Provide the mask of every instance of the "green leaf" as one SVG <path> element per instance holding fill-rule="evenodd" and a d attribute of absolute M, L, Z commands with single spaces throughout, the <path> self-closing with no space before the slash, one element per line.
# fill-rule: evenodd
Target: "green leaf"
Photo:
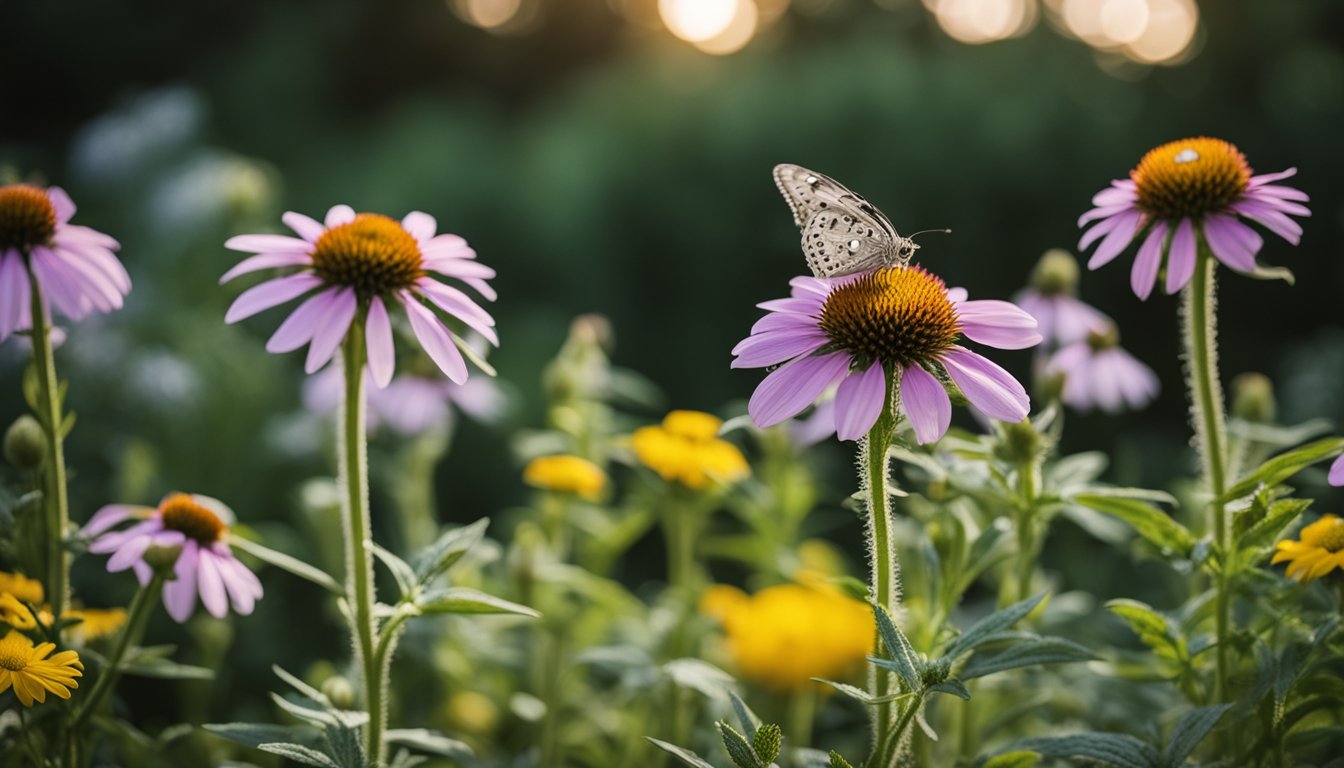
<path fill-rule="evenodd" d="M 1163 759 L 1168 768 L 1179 768 L 1184 764 L 1186 759 L 1204 739 L 1224 713 L 1231 708 L 1231 704 L 1223 704 L 1198 708 L 1183 715 L 1174 727 L 1165 749 Z"/>
<path fill-rule="evenodd" d="M 750 738 L 755 740 L 761 721 L 736 692 L 729 690 L 728 695 L 732 706 L 745 734 Z"/>
<path fill-rule="evenodd" d="M 722 699 L 733 683 L 732 676 L 718 667 L 700 659 L 687 657 L 671 660 L 661 667 L 676 686 L 697 691 L 712 699 Z"/>
<path fill-rule="evenodd" d="M 1029 738 L 1013 742 L 1011 746 L 1016 750 L 1027 750 L 1036 752 L 1045 757 L 1072 758 L 1088 758 L 1117 768 L 1159 768 L 1161 764 L 1158 754 L 1151 746 L 1130 735 L 1095 732 L 1086 732 L 1063 736 Z"/>
<path fill-rule="evenodd" d="M 300 763 L 321 768 L 342 768 L 332 758 L 319 751 L 300 744 L 283 742 L 257 744 L 257 748 L 263 751 L 281 756 Z"/>
<path fill-rule="evenodd" d="M 651 737 L 645 736 L 646 740 L 675 757 L 685 765 L 695 768 L 716 768 L 711 764 L 692 751 Z"/>
<path fill-rule="evenodd" d="M 414 571 L 408 563 L 395 554 L 376 543 L 371 542 L 373 554 L 386 566 L 393 576 L 398 586 L 400 596 L 404 599 L 408 598 L 413 594 L 417 584 L 417 577 Z"/>
<path fill-rule="evenodd" d="M 474 758 L 474 752 L 470 746 L 464 742 L 447 737 L 429 729 L 417 728 L 415 729 L 392 729 L 385 732 L 384 737 L 388 743 L 400 745 L 426 753 L 457 760 Z"/>
<path fill-rule="evenodd" d="M 723 744 L 730 757 L 738 768 L 765 768 L 744 736 L 725 721 L 720 721 L 716 723 L 721 733 Z"/>
<path fill-rule="evenodd" d="M 1139 500 L 1082 493 L 1074 498 L 1078 503 L 1098 511 L 1118 518 L 1129 524 L 1143 538 L 1165 552 L 1172 552 L 1184 556 L 1189 553 L 1195 542 L 1195 537 L 1183 526 L 1157 507 Z"/>
<path fill-rule="evenodd" d="M 1269 486 L 1277 485 L 1308 466 L 1337 456 L 1344 452 L 1344 438 L 1326 438 L 1270 458 L 1231 487 L 1221 498 L 1224 503 L 1244 496 L 1252 492 L 1262 484 Z"/>
<path fill-rule="evenodd" d="M 836 751 L 832 750 L 829 754 L 831 768 L 853 768 L 853 766 L 842 756 Z"/>
<path fill-rule="evenodd" d="M 895 625 L 891 617 L 885 608 L 877 603 L 872 604 L 879 633 L 890 660 L 882 659 L 869 659 L 880 666 L 891 669 L 897 673 L 909 691 L 918 691 L 921 687 L 921 679 L 918 669 L 919 661 L 908 639 Z"/>
<path fill-rule="evenodd" d="M 230 545 L 268 564 L 279 568 L 325 588 L 335 594 L 341 595 L 344 591 L 340 584 L 332 577 L 323 571 L 298 559 L 239 536 L 232 535 L 227 539 Z"/>
<path fill-rule="evenodd" d="M 1257 263 L 1252 271 L 1248 272 L 1240 272 L 1240 274 L 1259 280 L 1280 280 L 1285 282 L 1290 286 L 1295 285 L 1295 276 L 1291 269 L 1283 266 L 1268 266 Z"/>
<path fill-rule="evenodd" d="M 1182 664 L 1188 660 L 1188 650 L 1184 641 L 1180 637 L 1175 623 L 1142 602 L 1128 599 L 1114 599 L 1106 603 L 1105 607 L 1112 613 L 1123 620 L 1145 645 L 1151 649 L 1157 656 Z"/>
<path fill-rule="evenodd" d="M 481 540 L 489 523 L 489 518 L 483 518 L 469 525 L 445 532 L 432 544 L 420 552 L 414 559 L 414 569 L 421 586 L 427 585 L 459 560 L 467 551 Z"/>
<path fill-rule="evenodd" d="M 1028 750 L 1017 750 L 1000 754 L 986 761 L 980 768 L 1034 768 L 1039 762 L 1041 757 L 1040 753 Z"/>
<path fill-rule="evenodd" d="M 1151 502 L 1160 504 L 1177 505 L 1178 501 L 1172 494 L 1158 490 L 1133 487 L 1098 486 L 1087 486 L 1079 491 L 1079 495 L 1113 498 L 1123 498 Z"/>
<path fill-rule="evenodd" d="M 945 655 L 948 659 L 954 660 L 973 650 L 994 634 L 1010 627 L 1029 614 L 1041 603 L 1047 593 L 1041 592 L 1033 597 L 1008 606 L 981 619 L 975 623 L 948 646 Z"/>
<path fill-rule="evenodd" d="M 474 589 L 459 587 L 451 587 L 422 593 L 416 600 L 415 607 L 424 614 L 450 613 L 459 614 L 511 614 L 537 618 L 542 615 L 534 609 Z"/>
<path fill-rule="evenodd" d="M 293 743 L 304 737 L 298 727 L 272 724 L 246 723 L 225 723 L 223 724 L 206 724 L 201 727 L 209 732 L 231 741 L 251 747 L 256 747 L 264 743 Z M 307 731 L 309 735 L 314 731 Z"/>
<path fill-rule="evenodd" d="M 272 665 L 271 669 L 274 674 L 301 694 L 316 703 L 327 708 L 332 708 L 332 704 L 329 698 L 319 690 L 311 686 L 296 676 L 277 665 Z"/>
<path fill-rule="evenodd" d="M 1045 664 L 1087 661 L 1095 658 L 1090 650 L 1072 641 L 1056 637 L 1042 637 L 1035 640 L 1014 645 L 998 653 L 988 654 L 978 652 L 972 656 L 960 676 L 964 681 L 1011 669 Z"/>
<path fill-rule="evenodd" d="M 196 666 L 180 664 L 167 659 L 157 659 L 136 660 L 124 664 L 121 669 L 121 673 L 141 677 L 161 679 L 198 680 L 213 680 L 216 673 L 212 669 Z"/>
<path fill-rule="evenodd" d="M 493 378 L 498 376 L 497 372 L 486 360 L 484 356 L 467 342 L 456 334 L 450 331 L 449 334 L 456 346 L 461 350 L 462 354 L 485 374 Z"/>
<path fill-rule="evenodd" d="M 879 697 L 874 696 L 867 691 L 853 685 L 815 677 L 812 680 L 833 688 L 839 693 L 869 706 L 874 706 L 883 703 L 909 697 L 911 693 L 907 692 L 903 693 L 899 692 L 887 694 Z M 884 666 L 891 663 L 881 660 Z"/>
<path fill-rule="evenodd" d="M 1252 523 L 1243 531 L 1237 532 L 1238 544 L 1243 547 L 1256 547 L 1267 546 L 1273 542 L 1283 530 L 1301 515 L 1313 502 L 1308 499 L 1282 499 L 1271 503 L 1260 519 Z"/>
<path fill-rule="evenodd" d="M 763 765 L 768 766 L 775 761 L 779 755 L 782 743 L 782 732 L 779 725 L 772 723 L 764 725 L 758 729 L 753 739 L 753 749 Z"/>
<path fill-rule="evenodd" d="M 927 692 L 932 693 L 942 693 L 956 696 L 964 700 L 970 700 L 971 696 L 968 690 L 962 682 L 956 678 L 950 678 L 927 688 Z"/>

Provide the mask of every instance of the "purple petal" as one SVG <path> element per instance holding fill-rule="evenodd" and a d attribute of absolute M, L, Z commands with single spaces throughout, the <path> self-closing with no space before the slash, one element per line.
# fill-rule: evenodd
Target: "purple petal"
<path fill-rule="evenodd" d="M 232 556 L 217 556 L 215 562 L 230 597 L 235 612 L 241 615 L 250 615 L 254 609 L 256 601 L 262 594 L 262 587 L 256 576 Z"/>
<path fill-rule="evenodd" d="M 495 301 L 497 297 L 496 291 L 485 280 L 478 278 L 461 278 L 462 282 L 471 287 L 479 293 L 488 301 Z"/>
<path fill-rule="evenodd" d="M 1256 267 L 1255 256 L 1264 242 L 1255 231 L 1231 216 L 1222 214 L 1214 214 L 1206 217 L 1202 227 L 1205 238 L 1215 257 L 1232 269 L 1245 272 L 1254 271 Z"/>
<path fill-rule="evenodd" d="M 945 388 L 938 379 L 918 365 L 911 365 L 904 369 L 901 380 L 901 406 L 910 421 L 919 444 L 928 444 L 939 440 L 946 432 L 950 424 L 951 414 L 951 402 Z"/>
<path fill-rule="evenodd" d="M 374 296 L 371 301 L 366 321 L 367 353 L 370 373 L 375 384 L 380 390 L 386 388 L 392 377 L 395 365 L 395 353 L 393 335 L 389 317 L 385 305 L 380 297 Z"/>
<path fill-rule="evenodd" d="M 401 295 L 403 303 L 406 307 L 413 331 L 425 351 L 451 381 L 460 384 L 466 381 L 468 374 L 465 361 L 447 331 L 437 317 L 407 292 L 403 291 Z"/>
<path fill-rule="evenodd" d="M 197 576 L 199 557 L 198 544 L 193 540 L 189 540 L 184 546 L 174 568 L 175 578 L 165 583 L 163 591 L 163 601 L 169 615 L 179 623 L 185 623 L 190 617 L 195 606 L 197 593 Z"/>
<path fill-rule="evenodd" d="M 765 367 L 779 364 L 805 354 L 810 354 L 824 346 L 828 340 L 826 334 L 813 326 L 809 332 L 799 332 L 791 330 L 773 331 L 752 335 L 738 344 L 731 352 L 736 357 L 731 364 L 731 368 L 750 368 Z"/>
<path fill-rule="evenodd" d="M 121 247 L 118 241 L 106 234 L 85 226 L 66 224 L 58 229 L 54 237 L 72 244 L 79 244 L 103 248 L 113 252 Z M 1287 189 L 1285 188 L 1267 188 L 1265 192 L 1271 189 Z"/>
<path fill-rule="evenodd" d="M 358 303 L 354 290 L 349 287 L 339 290 L 332 298 L 313 336 L 305 364 L 305 371 L 310 374 L 316 372 L 329 361 L 344 338 L 357 309 Z"/>
<path fill-rule="evenodd" d="M 341 204 L 331 207 L 326 215 L 324 223 L 327 229 L 329 229 L 353 222 L 356 217 L 355 211 L 348 205 Z"/>
<path fill-rule="evenodd" d="M 1264 226 L 1293 245 L 1298 245 L 1303 231 L 1301 225 L 1291 219 L 1286 215 L 1269 204 L 1247 199 L 1232 205 L 1231 209 L 1244 216 Z"/>
<path fill-rule="evenodd" d="M 297 212 L 289 211 L 282 214 L 282 221 L 300 236 L 304 240 L 313 244 L 326 230 L 323 224 L 308 216 Z"/>
<path fill-rule="evenodd" d="M 822 300 L 809 297 L 778 299 L 759 303 L 755 306 L 761 309 L 772 312 L 799 314 L 812 316 L 819 314 L 824 302 Z"/>
<path fill-rule="evenodd" d="M 301 273 L 271 280 L 260 284 L 242 293 L 232 304 L 226 314 L 225 322 L 231 324 L 273 307 L 291 300 L 322 284 L 322 280 L 310 273 Z"/>
<path fill-rule="evenodd" d="M 1328 474 L 1328 481 L 1330 485 L 1337 486 L 1344 486 L 1344 454 L 1333 461 Z"/>
<path fill-rule="evenodd" d="M 829 355 L 802 357 L 783 365 L 765 377 L 755 390 L 749 402 L 749 412 L 756 424 L 763 428 L 779 423 L 799 413 L 810 404 L 830 385 L 837 382 L 848 370 L 850 359 L 847 354 L 838 352 Z"/>
<path fill-rule="evenodd" d="M 413 211 L 405 216 L 401 222 L 403 229 L 420 243 L 433 238 L 437 228 L 437 222 L 433 216 L 419 211 Z"/>
<path fill-rule="evenodd" d="M 496 271 L 492 268 L 473 260 L 461 259 L 425 259 L 423 265 L 425 269 L 436 272 L 444 276 L 462 279 L 470 278 L 485 279 L 494 279 L 497 275 Z"/>
<path fill-rule="evenodd" d="M 265 345 L 268 352 L 281 353 L 295 350 L 309 342 L 320 329 L 320 323 L 337 296 L 341 289 L 332 287 L 309 298 L 289 315 Z"/>
<path fill-rule="evenodd" d="M 1091 221 L 1109 218 L 1126 211 L 1136 210 L 1132 194 L 1130 199 L 1120 203 L 1102 206 L 1091 209 L 1080 216 L 1076 225 L 1081 228 Z"/>
<path fill-rule="evenodd" d="M 288 266 L 294 266 L 311 264 L 311 254 L 291 252 L 289 253 L 263 253 L 248 258 L 240 262 L 228 271 L 219 279 L 219 283 L 223 284 L 240 275 L 269 268 Z"/>
<path fill-rule="evenodd" d="M 1122 186 L 1113 185 L 1097 193 L 1092 199 L 1092 203 L 1096 206 L 1109 206 L 1118 204 L 1122 202 L 1132 202 L 1138 198 L 1134 186 L 1131 184 Z"/>
<path fill-rule="evenodd" d="M 880 416 L 887 399 L 887 382 L 884 366 L 879 362 L 875 362 L 863 371 L 850 373 L 839 385 L 835 399 L 835 422 L 837 437 L 841 440 L 857 440 L 868 433 Z"/>
<path fill-rule="evenodd" d="M 1005 370 L 991 361 L 966 349 L 954 346 L 942 355 L 941 360 L 949 375 L 972 404 L 992 418 L 1003 421 L 1016 422 L 1026 418 L 1029 412 L 1029 398 L 1021 384 Z"/>
<path fill-rule="evenodd" d="M 1003 349 L 1023 349 L 1040 343 L 1042 338 L 1037 329 L 1037 321 L 1033 316 L 1012 303 L 999 300 L 962 301 L 957 307 L 958 319 L 963 334 L 974 341 Z"/>
<path fill-rule="evenodd" d="M 81 530 L 81 534 L 90 538 L 96 537 L 100 534 L 116 525 L 141 513 L 151 511 L 147 507 L 132 505 L 115 504 L 103 506 L 94 514 Z"/>
<path fill-rule="evenodd" d="M 769 313 L 759 319 L 751 328 L 751 335 L 755 335 L 763 332 L 770 331 L 790 330 L 796 332 L 805 332 L 809 330 L 814 330 L 818 327 L 815 319 L 807 316 L 788 313 Z"/>
<path fill-rule="evenodd" d="M 486 339 L 494 346 L 499 347 L 498 337 L 493 327 L 495 323 L 491 315 L 472 301 L 470 297 L 461 291 L 426 276 L 416 282 L 417 287 L 436 305 L 452 316 L 466 324 Z"/>
<path fill-rule="evenodd" d="M 1081 236 L 1078 246 L 1079 251 L 1084 251 L 1093 243 L 1104 235 L 1108 234 L 1114 230 L 1122 221 L 1122 213 L 1111 216 L 1101 221 L 1089 229 Z"/>
<path fill-rule="evenodd" d="M 1088 263 L 1088 269 L 1093 270 L 1099 268 L 1118 256 L 1132 241 L 1144 223 L 1144 214 L 1137 212 L 1117 214 L 1114 219 L 1118 220 L 1116 225 L 1100 244 Z"/>
<path fill-rule="evenodd" d="M 1152 228 L 1139 250 L 1131 271 L 1131 286 L 1134 292 L 1140 299 L 1145 300 L 1151 295 L 1161 263 L 1162 252 L 1168 227 L 1167 222 L 1159 221 Z"/>
<path fill-rule="evenodd" d="M 311 253 L 313 244 L 305 240 L 282 235 L 262 234 L 236 236 L 228 239 L 224 244 L 226 248 L 237 251 L 261 254 L 266 253 Z"/>
<path fill-rule="evenodd" d="M 1293 167 L 1279 172 L 1254 176 L 1249 181 L 1249 187 L 1259 187 L 1294 176 L 1297 172 L 1297 168 Z"/>
<path fill-rule="evenodd" d="M 53 207 L 58 225 L 63 225 L 71 219 L 77 209 L 75 204 L 68 194 L 60 187 L 53 186 L 46 189 L 46 195 Z"/>
<path fill-rule="evenodd" d="M 1304 192 L 1295 188 L 1272 185 L 1249 188 L 1245 196 L 1250 199 L 1286 201 L 1309 202 L 1311 198 Z M 1310 215 L 1310 211 L 1299 215 Z"/>
<path fill-rule="evenodd" d="M 147 535 L 141 535 L 126 541 L 109 559 L 106 567 L 109 572 L 118 572 L 131 567 L 135 561 L 140 560 L 152 542 L 152 538 Z"/>
<path fill-rule="evenodd" d="M 30 313 L 29 304 L 31 293 L 28 277 L 21 258 L 16 251 L 11 250 L 0 252 L 0 342 L 16 331 L 24 326 L 24 321 Z"/>
<path fill-rule="evenodd" d="M 216 555 L 208 549 L 203 548 L 200 552 L 197 570 L 198 585 L 201 602 L 209 613 L 217 618 L 222 618 L 227 614 L 228 606 L 228 599 L 222 576 L 216 564 Z"/>
<path fill-rule="evenodd" d="M 1196 270 L 1197 247 L 1193 221 L 1188 217 L 1181 220 L 1173 235 L 1168 249 L 1166 287 L 1167 294 L 1173 294 L 1184 287 L 1190 280 Z"/>
<path fill-rule="evenodd" d="M 1091 331 L 1101 329 L 1111 323 L 1110 319 L 1102 312 L 1071 296 L 1060 295 L 1054 298 L 1054 315 L 1055 325 L 1052 332 L 1059 343 L 1066 345 L 1086 338 Z"/>

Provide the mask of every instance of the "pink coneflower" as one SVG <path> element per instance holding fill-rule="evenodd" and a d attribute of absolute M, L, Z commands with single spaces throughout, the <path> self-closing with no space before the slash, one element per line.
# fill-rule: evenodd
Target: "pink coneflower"
<path fill-rule="evenodd" d="M 778 367 L 760 383 L 749 402 L 749 413 L 759 427 L 773 426 L 799 413 L 836 382 L 835 423 L 840 440 L 856 440 L 873 427 L 887 402 L 888 376 L 896 377 L 902 406 L 921 444 L 938 440 L 950 425 L 951 403 L 941 377 L 950 378 L 972 404 L 993 418 L 1017 422 L 1028 415 L 1029 399 L 1022 385 L 997 364 L 955 343 L 962 334 L 974 341 L 1004 349 L 1022 349 L 1041 342 L 1033 317 L 1005 301 L 966 301 L 964 291 L 949 292 L 942 280 L 918 266 L 889 268 L 841 279 L 793 278 L 791 297 L 759 304 L 770 313 L 755 324 L 749 337 L 735 346 L 733 368 Z"/>
<path fill-rule="evenodd" d="M 1138 410 L 1150 403 L 1160 388 L 1155 372 L 1118 346 L 1119 336 L 1113 324 L 1090 332 L 1086 339 L 1064 347 L 1052 356 L 1046 366 L 1047 374 L 1063 374 L 1064 381 L 1061 399 L 1066 405 L 1084 411 L 1096 408 L 1113 414 L 1125 409 Z"/>
<path fill-rule="evenodd" d="M 99 510 L 83 529 L 83 534 L 94 539 L 88 551 L 100 554 L 112 553 L 107 565 L 109 573 L 133 568 L 142 586 L 147 584 L 152 574 L 152 566 L 143 559 L 151 546 L 182 548 L 174 566 L 175 578 L 164 585 L 163 600 L 170 617 L 183 624 L 194 612 L 197 596 L 210 614 L 219 618 L 225 617 L 230 603 L 239 615 L 249 615 L 263 592 L 260 582 L 233 554 L 227 543 L 228 527 L 234 520 L 228 509 L 212 498 L 173 492 L 155 508 L 132 505 L 108 505 Z M 128 519 L 140 520 L 134 526 L 118 531 L 109 531 L 112 527 Z"/>
<path fill-rule="evenodd" d="M 1032 272 L 1029 286 L 1014 297 L 1013 302 L 1036 319 L 1045 346 L 1051 348 L 1068 345 L 1085 339 L 1090 331 L 1111 323 L 1105 314 L 1076 298 L 1079 268 L 1073 254 L 1061 249 L 1052 249 L 1043 254 Z"/>
<path fill-rule="evenodd" d="M 494 270 L 477 262 L 475 253 L 459 235 L 436 234 L 437 222 L 428 213 L 412 212 L 399 222 L 380 214 L 356 213 L 347 205 L 336 205 L 327 212 L 324 225 L 302 214 L 287 212 L 282 219 L 300 238 L 269 234 L 235 236 L 224 244 L 231 249 L 257 254 L 239 263 L 221 278 L 222 283 L 246 273 L 274 267 L 300 267 L 297 272 L 267 281 L 242 293 L 229 309 L 225 321 L 231 323 L 315 291 L 286 319 L 267 343 L 268 352 L 282 353 L 309 346 L 305 370 L 313 374 L 332 358 L 356 316 L 365 318 L 368 366 L 377 387 L 386 387 L 391 380 L 394 367 L 394 343 L 387 303 L 396 302 L 404 307 L 412 330 L 423 349 L 450 380 L 460 384 L 468 378 L 466 363 L 456 345 L 461 341 L 442 323 L 434 307 L 455 318 L 498 346 L 493 318 L 461 290 L 438 280 L 434 275 L 459 279 L 490 301 L 496 294 L 486 281 L 495 276 Z"/>
<path fill-rule="evenodd" d="M 1261 236 L 1237 217 L 1253 220 L 1296 246 L 1303 228 L 1288 216 L 1310 216 L 1310 211 L 1300 203 L 1310 199 L 1300 190 L 1272 183 L 1295 175 L 1296 169 L 1254 177 L 1245 157 L 1231 143 L 1213 138 L 1192 138 L 1169 143 L 1148 152 L 1126 180 L 1117 180 L 1093 198 L 1094 208 L 1079 218 L 1079 227 L 1097 221 L 1079 240 L 1080 251 L 1101 240 L 1087 267 L 1095 270 L 1115 258 L 1146 231 L 1131 273 L 1131 287 L 1142 300 L 1150 295 L 1166 255 L 1166 291 L 1172 294 L 1184 286 L 1195 273 L 1198 232 L 1218 260 L 1236 271 L 1249 272 L 1256 270 L 1255 257 L 1263 243 Z"/>
<path fill-rule="evenodd" d="M 371 391 L 366 412 L 367 426 L 372 431 L 384 426 L 404 435 L 414 435 L 452 424 L 455 409 L 479 422 L 492 424 L 503 415 L 506 405 L 504 394 L 494 379 L 487 377 L 472 377 L 461 385 L 439 378 L 409 373 L 396 376 L 385 389 Z M 306 380 L 303 389 L 304 406 L 315 413 L 328 413 L 338 409 L 344 380 L 336 366 Z"/>
<path fill-rule="evenodd" d="M 42 188 L 24 184 L 0 186 L 0 342 L 16 331 L 31 328 L 31 291 L 28 268 L 35 274 L 46 304 L 73 320 L 80 320 L 94 310 L 106 313 L 122 307 L 124 297 L 131 289 L 130 277 L 113 253 L 120 246 L 113 238 L 89 228 L 68 223 L 77 209 L 70 197 L 59 187 Z"/>

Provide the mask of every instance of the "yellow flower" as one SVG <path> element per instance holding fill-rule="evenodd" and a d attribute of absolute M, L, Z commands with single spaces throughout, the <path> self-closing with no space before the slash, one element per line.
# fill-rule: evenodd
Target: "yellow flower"
<path fill-rule="evenodd" d="M 606 485 L 607 479 L 603 471 L 595 464 L 578 456 L 568 455 L 555 455 L 535 458 L 524 467 L 523 477 L 525 482 L 532 486 L 540 489 L 572 493 L 592 501 L 597 501 Z"/>
<path fill-rule="evenodd" d="M 872 613 L 868 606 L 824 585 L 786 584 L 763 589 L 751 597 L 732 587 L 718 585 L 707 590 L 701 601 L 701 610 L 721 621 L 725 632 L 728 652 L 742 677 L 781 691 L 793 691 L 805 688 L 813 677 L 836 679 L 844 678 L 861 665 L 871 651 L 875 627 Z"/>
<path fill-rule="evenodd" d="M 7 593 L 13 595 L 21 601 L 29 604 L 38 605 L 44 601 L 44 591 L 42 583 L 19 574 L 0 571 L 0 594 Z"/>
<path fill-rule="evenodd" d="M 36 625 L 36 620 L 31 610 L 12 594 L 6 593 L 0 593 L 0 621 L 5 623 L 16 629 L 25 630 L 33 629 Z"/>
<path fill-rule="evenodd" d="M 1288 561 L 1287 576 L 1304 583 L 1325 575 L 1337 568 L 1344 570 L 1344 521 L 1335 515 L 1327 514 L 1301 530 L 1298 540 L 1285 540 L 1278 542 L 1272 564 Z"/>
<path fill-rule="evenodd" d="M 735 445 L 716 436 L 722 421 L 713 415 L 695 411 L 677 410 L 668 413 L 660 426 L 649 426 L 638 429 L 632 436 L 632 445 L 639 460 L 669 482 L 676 482 L 694 489 L 704 489 L 715 483 L 732 483 L 750 474 L 746 459 Z"/>
<path fill-rule="evenodd" d="M 77 609 L 65 612 L 64 617 L 83 619 L 80 623 L 72 625 L 65 630 L 73 642 L 80 644 L 99 638 L 111 635 L 119 630 L 126 621 L 126 610 L 119 608 L 111 609 Z"/>
<path fill-rule="evenodd" d="M 69 689 L 79 687 L 74 678 L 82 676 L 83 665 L 74 651 L 64 651 L 47 658 L 56 646 L 49 642 L 35 647 L 31 639 L 11 629 L 0 641 L 0 694 L 9 689 L 11 685 L 20 701 L 25 707 L 31 707 L 35 701 L 40 703 L 46 701 L 46 693 L 50 692 L 65 700 L 70 698 Z"/>

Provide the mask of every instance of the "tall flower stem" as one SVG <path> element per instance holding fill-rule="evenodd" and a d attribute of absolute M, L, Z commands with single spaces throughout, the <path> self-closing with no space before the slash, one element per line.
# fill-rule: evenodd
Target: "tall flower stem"
<path fill-rule="evenodd" d="M 45 302 L 36 275 L 30 268 L 32 344 L 38 385 L 40 416 L 47 432 L 47 449 L 44 496 L 47 528 L 47 592 L 54 616 L 62 616 L 69 608 L 67 581 L 69 559 L 64 540 L 69 521 L 69 514 L 66 471 L 63 449 L 63 420 L 60 394 Z"/>
<path fill-rule="evenodd" d="M 171 572 L 171 568 L 156 568 L 149 583 L 136 592 L 128 609 L 126 622 L 117 638 L 116 643 L 93 687 L 77 711 L 70 729 L 71 741 L 76 740 L 81 727 L 99 708 L 102 702 L 114 687 L 120 675 L 122 663 L 128 649 L 139 644 L 143 637 L 153 607 L 159 600 L 164 582 Z"/>
<path fill-rule="evenodd" d="M 1216 675 L 1215 700 L 1220 702 L 1229 700 L 1229 626 L 1230 622 L 1229 565 L 1232 553 L 1226 512 L 1222 497 L 1226 490 L 1227 443 L 1224 406 L 1217 357 L 1215 295 L 1215 263 L 1212 255 L 1201 235 L 1195 275 L 1183 290 L 1183 331 L 1196 443 L 1206 481 L 1212 495 L 1209 510 L 1214 541 L 1221 563 L 1214 580 L 1216 627 Z"/>
<path fill-rule="evenodd" d="M 1030 596 L 1039 544 L 1036 539 L 1036 506 L 1038 466 L 1035 458 L 1019 463 L 1019 493 L 1021 502 L 1016 527 L 1018 549 L 1017 560 L 1016 601 L 1026 600 Z"/>
<path fill-rule="evenodd" d="M 870 591 L 872 599 L 895 618 L 898 614 L 897 561 L 890 528 L 888 460 L 895 424 L 892 377 L 888 375 L 886 405 L 875 424 L 860 444 L 859 457 L 861 486 L 868 512 L 867 531 L 871 561 L 871 576 Z M 876 756 L 893 736 L 892 702 L 886 701 L 872 708 L 874 751 Z M 884 697 L 891 693 L 892 673 L 870 665 L 869 688 L 874 697 Z M 882 655 L 883 648 L 880 636 L 875 634 L 873 655 Z"/>
<path fill-rule="evenodd" d="M 386 694 L 381 665 L 375 647 L 376 624 L 373 616 L 374 596 L 374 578 L 371 548 L 372 535 L 368 509 L 368 491 L 366 423 L 363 367 L 365 355 L 364 321 L 359 317 L 351 326 L 343 345 L 344 395 L 341 412 L 342 426 L 342 443 L 339 455 L 339 469 L 343 494 L 343 520 L 346 554 L 347 600 L 351 609 L 352 633 L 357 665 L 361 671 L 363 698 L 369 715 L 366 749 L 372 763 L 379 764 L 383 760 L 382 736 L 386 718 L 385 708 Z"/>

